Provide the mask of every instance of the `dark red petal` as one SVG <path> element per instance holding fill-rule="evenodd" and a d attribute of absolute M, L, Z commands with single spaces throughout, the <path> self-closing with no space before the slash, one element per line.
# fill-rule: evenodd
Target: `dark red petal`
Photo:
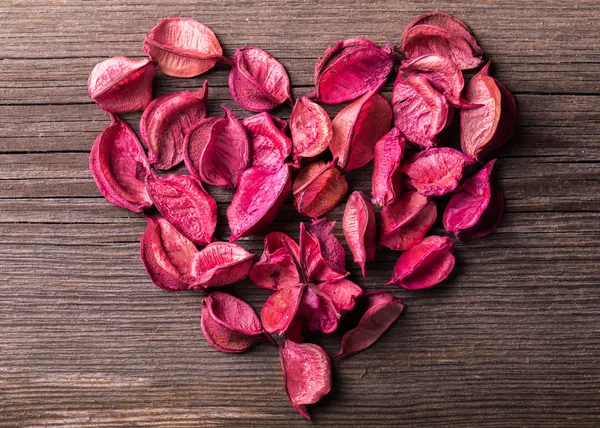
<path fill-rule="evenodd" d="M 281 124 L 276 124 L 273 119 L 268 113 L 264 112 L 244 119 L 242 122 L 247 132 L 251 149 L 251 158 L 250 165 L 254 167 L 260 167 L 266 169 L 278 169 L 280 165 L 284 163 L 286 159 L 290 154 L 292 149 L 292 142 L 280 128 Z"/>
<path fill-rule="evenodd" d="M 372 203 L 378 206 L 384 206 L 394 202 L 401 191 L 401 181 L 400 166 L 405 147 L 405 140 L 398 128 L 394 128 L 381 138 L 375 146 L 372 182 Z"/>
<path fill-rule="evenodd" d="M 285 68 L 274 58 L 263 50 L 255 47 L 247 46 L 236 50 L 233 60 L 233 65 L 229 77 L 229 89 L 236 102 L 245 109 L 256 112 L 262 112 L 270 110 L 287 101 L 291 101 L 290 82 Z"/>
<path fill-rule="evenodd" d="M 140 240 L 140 253 L 142 261 L 151 280 L 159 287 L 169 291 L 186 290 L 194 280 L 192 273 L 192 262 L 197 250 L 194 244 L 164 219 L 159 217 L 146 216 L 147 228 Z"/>
<path fill-rule="evenodd" d="M 501 191 L 491 184 L 491 176 L 496 160 L 491 160 L 481 170 L 463 182 L 450 199 L 446 208 L 443 219 L 444 226 L 448 232 L 454 233 L 457 238 L 466 239 L 485 236 L 493 232 L 500 222 L 503 212 L 503 197 Z"/>
<path fill-rule="evenodd" d="M 325 110 L 317 104 L 311 101 L 306 97 L 302 97 L 296 101 L 290 119 L 290 127 L 292 136 L 294 161 L 299 165 L 300 159 L 315 157 L 324 151 L 330 144 L 333 134 L 333 130 L 330 118 Z"/>
<path fill-rule="evenodd" d="M 192 19 L 186 18 L 165 18 L 144 37 L 144 51 L 157 65 L 158 70 L 169 76 L 185 78 L 197 76 L 211 69 L 222 56 L 222 49 L 214 33 L 207 27 Z"/>
<path fill-rule="evenodd" d="M 465 98 L 467 102 L 482 105 L 478 108 L 469 110 L 462 110 L 460 114 L 461 128 L 461 145 L 463 152 L 475 159 L 479 160 L 486 156 L 489 152 L 503 145 L 512 135 L 516 127 L 517 117 L 516 102 L 512 93 L 497 80 L 489 76 L 489 70 L 490 62 L 476 75 L 472 78 L 465 92 Z"/>
<path fill-rule="evenodd" d="M 326 50 L 322 58 L 316 64 L 314 77 L 315 89 L 311 97 L 326 104 L 336 104 L 355 99 L 370 91 L 377 90 L 383 85 L 394 64 L 394 58 L 389 45 L 382 49 L 371 41 L 360 38 L 342 40 L 333 47 Z"/>
<path fill-rule="evenodd" d="M 400 300 L 394 298 L 391 294 L 379 291 L 371 291 L 363 295 L 363 299 L 366 300 L 365 311 L 357 327 L 344 334 L 339 351 L 335 358 L 346 357 L 360 352 L 372 346 L 391 326 L 398 318 L 405 307 Z"/>
<path fill-rule="evenodd" d="M 316 288 L 323 294 L 327 295 L 331 300 L 338 311 L 349 311 L 353 309 L 355 305 L 355 299 L 363 294 L 363 290 L 356 284 L 346 279 L 337 279 L 339 280 L 328 281 L 317 285 Z"/>
<path fill-rule="evenodd" d="M 145 179 L 150 169 L 145 153 L 135 134 L 128 125 L 117 117 L 112 115 L 111 123 L 95 140 L 90 153 L 89 165 L 92 176 L 99 190 L 106 199 L 116 205 L 134 212 L 140 212 L 152 206 L 152 202 L 148 194 L 145 183 Z"/>
<path fill-rule="evenodd" d="M 344 212 L 342 224 L 344 236 L 349 247 L 353 255 L 355 263 L 361 267 L 363 277 L 366 277 L 365 268 L 366 263 L 374 260 L 376 249 L 376 221 L 374 208 L 372 204 L 361 191 L 354 191 L 349 198 Z"/>
<path fill-rule="evenodd" d="M 455 263 L 455 259 L 452 253 L 452 243 L 448 237 L 429 236 L 420 243 L 403 253 L 398 260 L 394 268 L 392 278 L 387 285 L 396 285 L 401 288 L 412 290 L 427 288 L 435 285 L 447 278 L 453 268 Z"/>
<path fill-rule="evenodd" d="M 441 196 L 452 192 L 455 190 L 462 178 L 464 168 L 471 163 L 470 158 L 457 150 L 445 147 L 443 148 L 432 148 L 419 152 L 410 158 L 402 168 L 402 172 L 408 176 L 406 183 L 409 188 L 414 189 L 425 196 Z"/>
<path fill-rule="evenodd" d="M 200 245 L 206 245 L 212 241 L 217 219 L 217 205 L 214 199 L 203 189 L 201 184 L 191 176 L 175 174 L 160 176 L 151 172 L 147 179 L 147 185 L 151 199 L 157 208 L 167 220 L 189 239 Z"/>
<path fill-rule="evenodd" d="M 294 206 L 300 213 L 309 217 L 316 218 L 321 216 L 336 206 L 346 194 L 348 189 L 347 181 L 333 162 L 328 163 L 320 161 L 308 165 L 301 170 L 295 180 L 292 189 L 294 200 Z"/>
<path fill-rule="evenodd" d="M 278 291 L 268 298 L 261 311 L 261 319 L 264 329 L 269 333 L 284 333 L 289 327 L 296 315 L 304 290 L 304 286 L 299 286 L 284 288 Z"/>
<path fill-rule="evenodd" d="M 289 166 L 281 163 L 278 169 L 272 170 L 255 167 L 246 170 L 241 176 L 238 188 L 227 211 L 228 220 L 231 231 L 230 241 L 232 242 L 243 236 L 247 236 L 256 232 L 272 222 L 283 204 L 291 189 L 291 175 Z"/>
<path fill-rule="evenodd" d="M 149 60 L 134 60 L 124 57 L 114 57 L 101 62 L 94 67 L 88 79 L 88 91 L 93 101 L 100 107 L 106 111 L 112 113 L 132 112 L 144 109 L 152 100 L 152 85 L 155 74 L 154 66 Z"/>
<path fill-rule="evenodd" d="M 308 279 L 314 282 L 325 281 L 342 278 L 348 275 L 345 266 L 345 251 L 342 245 L 332 232 L 336 222 L 322 218 L 311 223 L 305 231 L 303 223 L 300 227 L 300 240 L 301 258 L 300 263 L 304 266 Z"/>
<path fill-rule="evenodd" d="M 338 327 L 338 323 L 341 316 L 340 312 L 336 309 L 335 305 L 331 298 L 327 295 L 319 292 L 319 290 L 310 286 L 305 289 L 296 319 L 301 320 L 306 327 L 311 331 L 321 331 L 327 335 L 336 331 Z"/>
<path fill-rule="evenodd" d="M 374 149 L 376 142 L 389 131 L 392 118 L 392 109 L 386 98 L 376 92 L 368 92 L 360 98 L 340 111 L 332 121 L 333 135 L 330 145 L 331 152 L 338 160 L 338 165 L 346 172 L 363 166 L 372 160 L 374 155 Z"/>
<path fill-rule="evenodd" d="M 140 134 L 147 145 L 149 150 L 149 161 L 156 169 L 167 170 L 182 162 L 184 155 L 184 144 L 185 136 L 195 123 L 206 117 L 207 90 L 207 81 L 205 81 L 203 88 L 197 92 L 188 91 L 165 95 L 156 99 L 149 104 L 141 118 L 140 125 Z"/>
<path fill-rule="evenodd" d="M 289 340 L 284 340 L 280 346 L 280 356 L 286 392 L 291 403 L 298 412 L 306 419 L 310 419 L 306 406 L 317 402 L 331 390 L 331 362 L 326 352 L 317 345 L 305 343 L 303 344 L 295 343 Z"/>
<path fill-rule="evenodd" d="M 432 87 L 426 77 L 418 75 L 403 76 L 399 74 L 393 87 L 392 98 L 395 125 L 409 141 L 421 147 L 426 149 L 437 145 L 439 140 L 438 134 L 450 123 L 452 109 L 448 105 L 444 96 Z"/>
<path fill-rule="evenodd" d="M 250 270 L 255 255 L 235 244 L 222 242 L 213 242 L 196 254 L 193 263 L 193 273 L 195 277 L 195 281 L 194 285 L 203 288 L 224 286 L 246 278 Z"/>
<path fill-rule="evenodd" d="M 437 211 L 435 203 L 417 192 L 410 191 L 401 195 L 399 200 L 383 208 L 381 212 L 381 219 L 380 240 L 379 245 L 395 250 L 408 250 L 421 242 L 436 220 L 437 215 Z"/>

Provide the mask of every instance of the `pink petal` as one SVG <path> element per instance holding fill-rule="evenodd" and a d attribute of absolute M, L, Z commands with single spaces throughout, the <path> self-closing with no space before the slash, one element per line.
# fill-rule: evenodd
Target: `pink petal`
<path fill-rule="evenodd" d="M 251 158 L 250 165 L 254 167 L 260 167 L 266 169 L 276 169 L 285 162 L 286 158 L 290 155 L 292 148 L 292 142 L 280 128 L 281 124 L 276 124 L 273 119 L 268 113 L 264 112 L 244 119 L 242 122 L 248 134 L 251 151 Z M 284 121 L 284 126 L 287 127 Z"/>
<path fill-rule="evenodd" d="M 384 206 L 393 202 L 401 190 L 401 181 L 400 166 L 405 147 L 405 140 L 398 128 L 393 128 L 390 132 L 383 136 L 375 145 L 372 181 L 372 203 L 378 206 Z"/>
<path fill-rule="evenodd" d="M 213 242 L 197 253 L 194 259 L 192 269 L 196 279 L 194 285 L 203 288 L 225 286 L 246 278 L 250 270 L 255 255 L 235 244 L 222 242 Z"/>
<path fill-rule="evenodd" d="M 238 353 L 243 352 L 251 348 L 256 338 L 237 332 L 231 330 L 214 320 L 204 306 L 204 300 L 201 318 L 201 328 L 204 335 L 209 344 L 219 351 L 227 353 Z"/>
<path fill-rule="evenodd" d="M 292 255 L 286 249 L 279 249 L 266 260 L 262 259 L 253 266 L 250 272 L 250 278 L 258 287 L 274 290 L 293 287 L 297 286 L 301 282 L 296 263 Z"/>
<path fill-rule="evenodd" d="M 338 327 L 338 323 L 341 316 L 340 312 L 336 309 L 335 304 L 329 296 L 320 292 L 312 286 L 308 286 L 303 294 L 296 318 L 301 322 L 303 327 L 307 327 L 311 331 L 321 331 L 326 334 L 330 334 L 336 331 Z"/>
<path fill-rule="evenodd" d="M 335 222 L 324 218 L 313 222 L 305 231 L 304 223 L 300 225 L 300 247 L 301 251 L 300 262 L 304 269 L 309 280 L 314 282 L 334 280 L 346 277 L 348 274 L 345 267 L 345 250 L 339 241 L 332 232 Z"/>
<path fill-rule="evenodd" d="M 294 207 L 302 214 L 314 218 L 321 216 L 336 206 L 346 194 L 348 189 L 348 185 L 345 178 L 339 169 L 335 166 L 335 162 L 328 163 L 320 161 L 308 165 L 301 170 L 295 180 L 292 189 L 294 200 Z"/>
<path fill-rule="evenodd" d="M 338 311 L 349 311 L 353 309 L 355 305 L 355 299 L 363 294 L 363 290 L 356 284 L 346 279 L 337 279 L 339 280 L 328 281 L 317 285 L 316 288 L 323 294 L 327 295 L 331 300 Z"/>
<path fill-rule="evenodd" d="M 290 119 L 290 126 L 292 137 L 294 162 L 299 165 L 301 159 L 314 157 L 322 153 L 329 145 L 333 136 L 333 130 L 331 121 L 326 111 L 319 105 L 311 101 L 306 97 L 302 97 L 296 101 Z"/>
<path fill-rule="evenodd" d="M 374 208 L 372 204 L 361 191 L 354 191 L 349 198 L 344 212 L 342 224 L 345 239 L 353 255 L 355 263 L 361 267 L 363 277 L 366 277 L 365 268 L 366 263 L 374 260 L 376 249 L 376 221 Z"/>
<path fill-rule="evenodd" d="M 294 287 L 283 288 L 269 297 L 263 306 L 261 313 L 261 319 L 264 329 L 269 333 L 284 333 L 288 328 L 294 319 L 303 295 L 304 287 L 299 285 Z"/>
<path fill-rule="evenodd" d="M 135 134 L 127 124 L 115 116 L 111 116 L 111 123 L 95 140 L 90 153 L 89 165 L 92 176 L 99 190 L 106 199 L 116 205 L 134 212 L 140 212 L 152 206 L 145 183 L 145 179 L 150 170 L 149 164 L 143 149 Z"/>
<path fill-rule="evenodd" d="M 150 197 L 156 207 L 167 220 L 189 239 L 200 245 L 206 245 L 212 241 L 217 219 L 217 205 L 215 201 L 202 187 L 200 183 L 191 176 L 175 174 L 160 176 L 151 172 L 147 179 L 147 184 Z"/>

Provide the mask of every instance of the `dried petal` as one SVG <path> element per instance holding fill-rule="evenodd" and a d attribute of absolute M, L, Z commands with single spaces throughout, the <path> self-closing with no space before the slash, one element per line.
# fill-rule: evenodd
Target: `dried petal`
<path fill-rule="evenodd" d="M 302 97 L 296 101 L 290 117 L 290 126 L 292 137 L 294 162 L 299 165 L 301 159 L 315 157 L 324 151 L 330 144 L 333 134 L 333 130 L 331 121 L 326 111 L 319 105 L 311 101 L 306 97 Z"/>
<path fill-rule="evenodd" d="M 404 305 L 399 299 L 395 299 L 391 294 L 380 291 L 372 291 L 364 294 L 363 299 L 365 302 L 364 313 L 359 322 L 357 327 L 345 333 L 342 338 L 340 350 L 335 358 L 345 357 L 356 354 L 372 346 L 391 326 L 398 318 L 404 309 Z"/>
<path fill-rule="evenodd" d="M 450 124 L 452 110 L 448 105 L 445 97 L 432 87 L 426 77 L 418 75 L 413 75 L 405 77 L 399 74 L 393 87 L 392 98 L 395 125 L 404 135 L 408 140 L 422 148 L 426 149 L 437 145 L 439 140 L 438 134 Z"/>
<path fill-rule="evenodd" d="M 299 248 L 297 243 L 286 234 L 279 232 L 271 232 L 265 238 L 265 249 L 259 261 L 252 268 L 250 272 L 250 278 L 257 286 L 268 289 L 275 290 L 299 285 L 301 281 L 298 270 Z"/>
<path fill-rule="evenodd" d="M 376 221 L 374 208 L 372 204 L 361 191 L 354 191 L 349 198 L 344 213 L 342 222 L 344 235 L 347 243 L 353 255 L 355 263 L 360 266 L 363 277 L 366 277 L 365 268 L 366 263 L 374 260 L 376 249 Z"/>
<path fill-rule="evenodd" d="M 373 171 L 372 180 L 372 203 L 378 206 L 384 206 L 393 202 L 401 190 L 401 179 L 400 166 L 405 147 L 405 140 L 398 128 L 394 128 L 381 138 L 375 146 Z"/>
<path fill-rule="evenodd" d="M 463 70 L 475 68 L 482 63 L 482 51 L 468 27 L 461 21 L 446 12 L 430 12 L 414 19 L 404 30 L 402 39 L 401 50 L 406 58 L 410 59 L 429 54 L 436 54 L 451 59 Z"/>
<path fill-rule="evenodd" d="M 246 46 L 236 50 L 233 59 L 234 63 L 229 76 L 229 89 L 236 102 L 245 109 L 256 112 L 262 112 L 270 110 L 287 101 L 291 102 L 290 82 L 286 70 L 278 61 L 265 51 L 256 47 Z"/>
<path fill-rule="evenodd" d="M 407 185 L 411 188 L 416 190 L 424 196 L 441 196 L 454 191 L 461 180 L 464 168 L 471 162 L 467 156 L 455 149 L 443 147 L 445 148 L 431 148 L 418 153 L 411 157 L 401 170 L 408 176 Z"/>
<path fill-rule="evenodd" d="M 392 108 L 384 96 L 374 92 L 369 92 L 339 112 L 332 122 L 333 130 L 333 136 L 330 146 L 333 156 L 338 158 L 338 164 L 345 172 L 363 166 L 373 159 L 375 143 L 389 131 L 392 118 Z"/>
<path fill-rule="evenodd" d="M 140 125 L 140 134 L 147 145 L 149 150 L 149 161 L 156 169 L 166 170 L 172 168 L 183 160 L 184 148 L 184 139 L 187 133 L 196 122 L 206 117 L 207 90 L 207 80 L 202 89 L 196 92 L 185 91 L 161 96 L 148 105 L 141 118 Z"/>
<path fill-rule="evenodd" d="M 189 239 L 200 245 L 206 245 L 212 241 L 217 219 L 217 205 L 214 199 L 206 193 L 201 184 L 191 176 L 175 174 L 160 176 L 151 172 L 147 179 L 147 184 L 150 197 L 157 208 L 167 220 Z"/>
<path fill-rule="evenodd" d="M 316 101 L 320 101 L 326 104 L 336 104 L 356 99 L 368 92 L 378 90 L 384 83 L 394 64 L 394 58 L 391 47 L 388 45 L 383 49 L 367 39 L 354 38 L 338 42 L 335 46 L 326 50 L 322 58 L 316 63 L 314 79 L 315 91 L 309 96 Z"/>
<path fill-rule="evenodd" d="M 152 84 L 155 73 L 154 66 L 149 60 L 134 60 L 124 57 L 114 57 L 97 64 L 92 71 L 88 80 L 88 91 L 92 99 L 96 104 L 107 112 L 114 113 L 130 112 L 144 109 L 152 101 Z"/>
<path fill-rule="evenodd" d="M 127 124 L 115 116 L 111 116 L 111 123 L 95 140 L 90 153 L 89 165 L 92 176 L 99 190 L 106 199 L 117 206 L 136 212 L 140 212 L 152 206 L 152 202 L 148 194 L 145 183 L 145 179 L 150 170 L 149 164 L 143 149 L 135 134 Z"/>
<path fill-rule="evenodd" d="M 295 320 L 300 322 L 301 327 L 307 327 L 309 331 L 321 331 L 325 334 L 330 334 L 336 331 L 341 314 L 336 308 L 334 303 L 328 295 L 319 292 L 319 290 L 312 286 L 308 286 L 305 290 Z M 300 328 L 300 333 L 303 331 Z"/>
<path fill-rule="evenodd" d="M 348 189 L 348 185 L 345 178 L 337 167 L 335 161 L 328 163 L 320 161 L 308 165 L 301 170 L 293 184 L 294 207 L 302 214 L 314 218 L 321 216 L 337 205 L 345 195 Z"/>
<path fill-rule="evenodd" d="M 211 69 L 222 56 L 222 49 L 214 33 L 207 27 L 192 19 L 186 18 L 165 18 L 144 37 L 144 51 L 157 65 L 157 69 L 168 76 L 185 78 L 199 75 Z"/>
<path fill-rule="evenodd" d="M 489 76 L 489 70 L 490 62 L 472 79 L 466 89 L 465 98 L 467 102 L 483 105 L 478 108 L 470 110 L 464 110 L 460 112 L 461 132 L 461 145 L 463 152 L 475 159 L 479 160 L 486 156 L 489 152 L 503 145 L 512 135 L 516 127 L 517 117 L 516 102 L 512 93 L 497 80 Z"/>
<path fill-rule="evenodd" d="M 491 176 L 496 160 L 491 160 L 481 170 L 463 182 L 450 199 L 444 213 L 443 222 L 447 231 L 453 233 L 460 240 L 483 237 L 493 232 L 499 224 L 504 210 L 504 201 L 502 193 L 499 188 L 491 183 Z"/>
<path fill-rule="evenodd" d="M 228 220 L 231 231 L 230 241 L 232 242 L 243 236 L 247 236 L 256 232 L 272 222 L 283 205 L 291 189 L 291 175 L 289 166 L 282 163 L 277 170 L 272 170 L 255 167 L 246 170 L 241 176 L 238 188 L 227 211 Z"/>
<path fill-rule="evenodd" d="M 140 253 L 142 261 L 151 280 L 159 287 L 168 291 L 186 290 L 194 280 L 192 273 L 192 262 L 197 250 L 194 244 L 163 218 L 152 216 L 146 217 L 147 227 L 140 240 Z"/>
<path fill-rule="evenodd" d="M 205 337 L 212 346 L 223 352 L 242 352 L 248 350 L 252 344 L 263 336 L 263 330 L 259 320 L 252 307 L 242 300 L 226 293 L 214 292 L 202 300 L 202 309 L 201 326 Z"/>
<path fill-rule="evenodd" d="M 196 280 L 194 286 L 203 288 L 223 286 L 234 283 L 247 277 L 255 256 L 236 244 L 221 242 L 213 242 L 197 253 L 194 259 L 192 268 Z"/>
<path fill-rule="evenodd" d="M 263 306 L 261 313 L 261 319 L 264 329 L 269 333 L 285 333 L 294 319 L 298 310 L 305 287 L 301 285 L 297 285 L 299 286 L 283 288 L 269 297 Z"/>
<path fill-rule="evenodd" d="M 254 167 L 260 167 L 266 169 L 276 169 L 283 164 L 292 151 L 292 141 L 285 134 L 281 127 L 288 127 L 284 120 L 276 124 L 271 116 L 265 112 L 244 119 L 242 122 L 247 132 L 251 149 L 251 158 L 250 165 Z"/>
<path fill-rule="evenodd" d="M 284 340 L 280 346 L 280 357 L 284 378 L 285 390 L 292 405 L 305 418 L 310 420 L 310 416 L 307 411 L 307 405 L 316 403 L 331 390 L 331 362 L 326 352 L 317 345 L 305 343 L 303 344 L 295 343 L 289 340 Z"/>
<path fill-rule="evenodd" d="M 190 173 L 204 182 L 211 185 L 233 189 L 237 186 L 241 175 L 247 167 L 250 159 L 250 145 L 244 126 L 230 110 L 223 106 L 225 117 L 217 119 L 209 118 L 196 123 L 189 131 L 184 141 L 184 156 L 186 166 Z"/>
<path fill-rule="evenodd" d="M 395 250 L 405 251 L 411 248 L 421 242 L 436 220 L 437 212 L 435 203 L 417 192 L 410 191 L 401 195 L 399 200 L 383 208 L 381 212 L 381 228 L 379 245 Z"/>
<path fill-rule="evenodd" d="M 305 230 L 304 224 L 300 224 L 300 263 L 304 270 L 308 280 L 312 282 L 326 281 L 338 279 L 346 277 L 348 274 L 345 267 L 345 251 L 342 245 L 332 232 L 336 222 L 323 218 L 312 222 Z"/>
<path fill-rule="evenodd" d="M 319 292 L 328 296 L 331 300 L 338 311 L 349 311 L 353 309 L 355 305 L 355 299 L 363 294 L 363 290 L 356 284 L 346 279 L 339 279 L 330 281 L 319 284 L 316 287 Z"/>
<path fill-rule="evenodd" d="M 455 263 L 455 259 L 452 253 L 452 243 L 449 237 L 429 236 L 420 243 L 403 253 L 401 255 L 394 267 L 392 278 L 386 285 L 396 285 L 401 288 L 412 290 L 427 288 L 435 285 L 447 278 L 453 268 Z"/>

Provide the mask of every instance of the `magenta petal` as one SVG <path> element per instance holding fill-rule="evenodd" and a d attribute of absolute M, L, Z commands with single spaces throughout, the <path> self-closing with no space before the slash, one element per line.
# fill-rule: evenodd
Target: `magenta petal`
<path fill-rule="evenodd" d="M 400 300 L 394 298 L 391 294 L 379 291 L 372 291 L 362 295 L 366 302 L 365 312 L 359 322 L 357 327 L 344 334 L 339 351 L 335 358 L 346 357 L 360 352 L 372 346 L 391 326 L 398 318 L 405 307 Z"/>
<path fill-rule="evenodd" d="M 361 191 L 354 191 L 349 198 L 344 212 L 342 224 L 344 236 L 349 247 L 353 255 L 355 263 L 360 266 L 363 276 L 366 276 L 365 269 L 366 263 L 374 260 L 376 249 L 376 221 L 374 208 L 372 204 Z"/>
<path fill-rule="evenodd" d="M 263 306 L 261 313 L 261 318 L 264 329 L 269 333 L 284 333 L 288 328 L 294 319 L 298 310 L 302 298 L 304 287 L 300 285 L 293 287 L 283 288 L 269 297 Z"/>
<path fill-rule="evenodd" d="M 140 253 L 142 261 L 151 280 L 159 287 L 168 291 L 185 290 L 194 282 L 192 271 L 192 262 L 197 250 L 194 244 L 164 219 L 159 217 L 146 216 L 147 228 L 140 240 Z"/>
<path fill-rule="evenodd" d="M 317 402 L 331 390 L 331 362 L 326 352 L 317 345 L 305 343 L 301 344 L 284 339 L 280 346 L 280 357 L 284 378 L 285 390 L 292 405 L 305 419 L 310 419 L 306 406 Z"/>
<path fill-rule="evenodd" d="M 292 255 L 286 249 L 279 249 L 266 260 L 262 259 L 253 266 L 250 272 L 250 278 L 254 284 L 262 288 L 277 290 L 297 286 L 301 281 L 297 268 L 297 265 Z"/>
<path fill-rule="evenodd" d="M 217 219 L 217 205 L 215 201 L 202 187 L 200 183 L 191 176 L 175 174 L 160 176 L 152 172 L 147 179 L 147 184 L 150 196 L 155 206 L 167 220 L 189 239 L 200 245 L 206 245 L 212 241 Z"/>
<path fill-rule="evenodd" d="M 234 283 L 247 277 L 251 267 L 255 256 L 236 244 L 221 242 L 213 242 L 197 253 L 194 259 L 192 268 L 195 279 L 194 286 L 205 288 L 222 286 Z"/>
<path fill-rule="evenodd" d="M 331 121 L 326 111 L 319 105 L 311 101 L 306 97 L 302 97 L 296 101 L 290 117 L 290 127 L 292 136 L 294 161 L 298 166 L 303 158 L 311 158 L 317 156 L 327 149 L 333 136 L 333 130 Z"/>
<path fill-rule="evenodd" d="M 282 65 L 274 58 L 263 50 L 255 47 L 246 46 L 236 50 L 233 59 L 233 65 L 229 77 L 229 89 L 236 102 L 245 109 L 256 112 L 264 112 L 270 110 L 287 101 L 291 101 L 290 82 L 287 73 Z"/>
<path fill-rule="evenodd" d="M 337 167 L 334 161 L 327 163 L 324 161 L 318 161 L 310 164 L 301 169 L 293 184 L 292 190 L 294 199 L 294 207 L 302 214 L 312 218 L 316 218 L 321 216 L 335 207 L 347 193 L 348 185 L 345 177 Z"/>
<path fill-rule="evenodd" d="M 401 191 L 401 181 L 400 166 L 405 147 L 405 140 L 398 128 L 394 128 L 376 143 L 374 153 L 374 160 L 372 180 L 372 203 L 378 206 L 384 206 L 394 202 Z"/>
<path fill-rule="evenodd" d="M 246 129 L 249 139 L 251 150 L 251 158 L 250 165 L 253 167 L 260 167 L 266 169 L 276 169 L 285 162 L 286 158 L 290 155 L 292 148 L 292 142 L 280 128 L 281 124 L 276 124 L 273 119 L 268 113 L 264 112 L 244 119 L 242 123 Z M 287 127 L 284 121 L 284 126 Z"/>
<path fill-rule="evenodd" d="M 111 113 L 119 113 L 136 111 L 144 109 L 152 100 L 152 85 L 155 74 L 154 64 L 147 60 L 134 60 L 124 57 L 114 57 L 101 62 L 94 67 L 88 79 L 88 91 L 93 101 L 104 110 Z"/>
<path fill-rule="evenodd" d="M 317 289 L 323 294 L 327 295 L 334 304 L 336 309 L 339 311 L 349 311 L 353 309 L 355 305 L 355 299 L 363 294 L 363 290 L 355 283 L 346 279 L 339 279 L 337 280 L 329 281 L 316 285 Z"/>
<path fill-rule="evenodd" d="M 431 287 L 443 281 L 449 275 L 453 268 L 455 263 L 455 259 L 452 253 L 452 243 L 449 237 L 429 236 L 420 243 L 403 253 L 398 260 L 394 268 L 392 278 L 386 285 L 396 285 L 401 288 L 412 290 L 421 289 Z"/>
<path fill-rule="evenodd" d="M 310 331 L 321 331 L 327 335 L 336 331 L 338 327 L 338 323 L 341 316 L 340 312 L 336 309 L 335 304 L 329 296 L 320 292 L 312 286 L 307 286 L 298 310 L 297 318 L 303 321 Z"/>
<path fill-rule="evenodd" d="M 345 251 L 342 245 L 332 232 L 335 222 L 324 218 L 313 222 L 305 231 L 304 224 L 301 224 L 300 235 L 301 263 L 309 280 L 314 282 L 319 281 L 327 281 L 346 277 L 348 274 L 345 267 Z"/>
<path fill-rule="evenodd" d="M 231 231 L 230 242 L 236 241 L 239 237 L 247 236 L 261 229 L 272 222 L 283 204 L 291 189 L 291 175 L 289 166 L 282 163 L 277 170 L 269 170 L 258 167 L 250 168 L 243 173 L 239 181 L 239 186 L 227 211 L 228 220 Z"/>
<path fill-rule="evenodd" d="M 111 116 L 111 123 L 95 140 L 90 153 L 89 165 L 92 176 L 99 190 L 106 199 L 116 205 L 134 212 L 140 212 L 152 206 L 152 202 L 148 194 L 145 183 L 145 179 L 150 169 L 145 153 L 135 134 L 127 124 L 115 116 Z"/>

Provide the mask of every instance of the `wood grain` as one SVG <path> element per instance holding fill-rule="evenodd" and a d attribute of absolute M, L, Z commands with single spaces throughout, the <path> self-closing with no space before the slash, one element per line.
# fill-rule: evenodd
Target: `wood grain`
<path fill-rule="evenodd" d="M 454 1 L 347 0 L 304 2 L 277 0 L 222 2 L 199 0 L 118 0 L 91 2 L 71 0 L 3 0 L 0 5 L 0 326 L 0 427 L 119 427 L 308 426 L 286 401 L 276 348 L 262 345 L 243 355 L 221 354 L 206 343 L 199 330 L 200 295 L 193 293 L 168 294 L 151 285 L 139 260 L 139 238 L 146 225 L 141 217 L 108 204 L 99 194 L 88 171 L 87 158 L 92 141 L 108 122 L 106 115 L 88 100 L 86 81 L 91 67 L 103 58 L 120 54 L 141 59 L 141 38 L 164 16 L 191 16 L 212 27 L 228 56 L 244 43 L 260 46 L 281 60 L 291 76 L 295 97 L 311 91 L 314 62 L 326 47 L 345 37 L 365 36 L 380 44 L 397 42 L 405 25 L 418 13 L 439 8 L 456 14 L 472 27 L 488 58 L 493 58 L 495 75 L 517 95 L 520 121 L 514 138 L 499 154 L 498 179 L 506 198 L 506 213 L 500 228 L 491 237 L 456 245 L 457 268 L 443 287 L 416 293 L 393 290 L 408 305 L 405 315 L 375 346 L 361 354 L 335 363 L 334 391 L 311 410 L 314 426 L 516 427 L 592 427 L 600 424 L 600 7 L 597 1 Z M 227 91 L 228 67 L 218 66 L 202 77 L 185 80 L 156 77 L 156 95 L 199 87 L 207 77 L 210 87 L 210 112 L 217 115 L 223 103 L 241 117 L 250 115 L 235 104 Z M 348 255 L 352 278 L 366 289 L 382 289 L 399 254 L 382 250 L 363 280 Z M 249 251 L 260 253 L 265 232 L 279 229 L 296 236 L 301 217 L 288 202 L 275 222 L 263 232 L 240 241 Z M 269 293 L 245 281 L 226 288 L 259 309 Z M 225 210 L 232 193 L 209 189 L 219 204 L 218 238 L 228 238 Z M 370 190 L 370 166 L 349 175 L 350 189 Z M 338 336 L 315 338 L 329 352 L 337 351 Z M 330 213 L 340 237 L 342 205 Z M 138 113 L 124 116 L 137 129 Z M 288 118 L 291 110 L 284 106 L 275 113 Z M 329 105 L 326 110 L 333 116 L 341 107 Z M 389 96 L 391 82 L 383 90 Z"/>

